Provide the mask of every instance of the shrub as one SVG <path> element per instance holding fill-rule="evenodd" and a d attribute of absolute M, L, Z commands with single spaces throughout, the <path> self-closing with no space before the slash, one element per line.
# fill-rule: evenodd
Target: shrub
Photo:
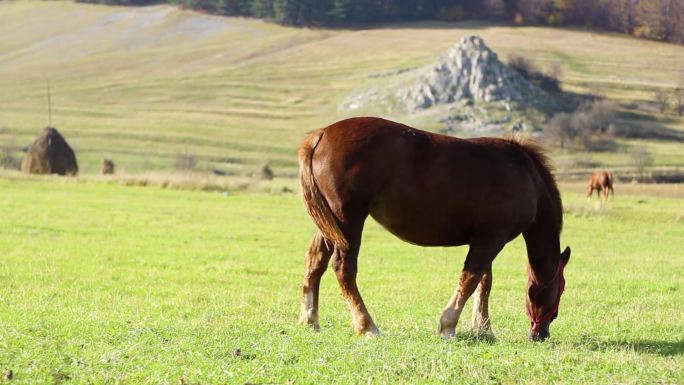
<path fill-rule="evenodd" d="M 613 122 L 615 118 L 615 106 L 610 102 L 603 100 L 594 100 L 580 105 L 573 113 L 566 113 L 562 112 L 554 115 L 543 128 L 544 135 L 550 140 L 559 144 L 561 148 L 564 148 L 567 142 L 579 139 L 583 147 L 589 147 L 594 136 L 606 135 L 611 136 L 619 132 Z"/>
<path fill-rule="evenodd" d="M 675 90 L 674 101 L 676 111 L 678 115 L 679 116 L 680 116 L 684 115 L 684 85 L 683 87 L 679 87 Z"/>
<path fill-rule="evenodd" d="M 508 58 L 508 66 L 515 70 L 528 80 L 532 74 L 538 71 L 533 61 L 521 55 L 517 54 L 511 54 Z"/>
<path fill-rule="evenodd" d="M 642 146 L 633 147 L 630 153 L 630 162 L 635 168 L 637 172 L 640 176 L 643 176 L 645 169 L 653 164 L 653 159 L 650 153 Z"/>
<path fill-rule="evenodd" d="M 180 171 L 184 171 L 184 172 L 196 170 L 195 169 L 197 165 L 197 161 L 196 156 L 191 154 L 184 153 L 182 154 L 178 154 L 174 160 L 174 166 L 175 170 Z"/>
<path fill-rule="evenodd" d="M 543 128 L 544 135 L 550 140 L 559 144 L 561 148 L 565 148 L 566 141 L 573 140 L 576 135 L 573 131 L 570 123 L 571 115 L 567 113 L 558 113 L 553 116 Z"/>
<path fill-rule="evenodd" d="M 560 64 L 555 61 L 547 73 L 545 73 L 539 70 L 533 61 L 521 55 L 515 54 L 511 54 L 508 59 L 508 65 L 519 73 L 530 82 L 550 93 L 557 94 L 562 92 L 559 79 L 561 72 Z"/>
<path fill-rule="evenodd" d="M 663 113 L 666 111 L 669 103 L 669 96 L 666 92 L 662 90 L 659 90 L 654 93 L 654 101 L 660 112 Z"/>
<path fill-rule="evenodd" d="M 15 156 L 14 152 L 8 148 L 3 148 L 0 154 L 0 167 L 11 170 L 21 170 L 21 159 Z"/>

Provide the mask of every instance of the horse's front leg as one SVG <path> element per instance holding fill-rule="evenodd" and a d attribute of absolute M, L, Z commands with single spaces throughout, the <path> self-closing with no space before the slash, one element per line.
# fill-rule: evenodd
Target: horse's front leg
<path fill-rule="evenodd" d="M 491 265 L 483 274 L 480 280 L 475 293 L 474 292 L 474 297 L 472 317 L 472 327 L 475 332 L 479 334 L 493 335 L 488 310 L 488 300 L 492 285 L 492 270 Z"/>
<path fill-rule="evenodd" d="M 333 251 L 332 244 L 328 244 L 319 231 L 315 235 L 313 240 L 306 254 L 304 279 L 301 285 L 301 307 L 299 319 L 300 324 L 313 326 L 314 330 L 319 330 L 318 310 L 320 279 L 326 270 Z"/>
<path fill-rule="evenodd" d="M 471 244 L 459 281 L 459 284 L 444 310 L 439 320 L 438 331 L 444 338 L 455 337 L 455 329 L 463 309 L 468 299 L 474 292 L 484 275 L 490 267 L 492 261 L 498 253 L 503 247 L 502 243 L 489 242 L 489 244 L 483 245 L 479 245 Z"/>

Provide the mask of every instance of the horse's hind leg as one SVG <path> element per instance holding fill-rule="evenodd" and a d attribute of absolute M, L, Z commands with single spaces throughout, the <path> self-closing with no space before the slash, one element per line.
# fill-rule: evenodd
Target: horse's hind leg
<path fill-rule="evenodd" d="M 303 282 L 301 285 L 301 293 L 302 293 L 299 323 L 311 325 L 315 330 L 319 330 L 318 313 L 319 291 L 321 277 L 326 270 L 333 251 L 332 244 L 328 244 L 323 237 L 319 230 L 315 235 L 313 240 L 306 254 L 305 261 L 305 270 Z"/>
<path fill-rule="evenodd" d="M 491 327 L 488 310 L 488 301 L 492 283 L 492 269 L 490 264 L 489 268 L 483 273 L 476 290 L 474 294 L 472 320 L 472 327 L 475 332 L 485 334 L 491 334 Z"/>
<path fill-rule="evenodd" d="M 607 201 L 609 197 L 612 193 L 612 187 L 608 186 L 607 186 L 605 187 L 604 188 L 604 199 L 607 203 Z"/>
<path fill-rule="evenodd" d="M 357 263 L 363 225 L 363 220 L 345 224 L 345 236 L 348 242 L 348 247 L 336 247 L 332 262 L 332 266 L 335 272 L 344 298 L 347 304 L 351 314 L 353 327 L 357 335 L 369 334 L 372 335 L 379 335 L 381 334 L 375 325 L 364 303 L 357 286 L 356 281 L 357 272 L 358 268 Z"/>
<path fill-rule="evenodd" d="M 458 322 L 461 313 L 468 299 L 473 293 L 480 282 L 483 275 L 490 267 L 493 260 L 506 243 L 493 242 L 491 241 L 484 244 L 471 244 L 459 281 L 458 286 L 441 315 L 438 327 L 438 331 L 442 336 L 446 338 L 455 336 L 455 328 Z"/>

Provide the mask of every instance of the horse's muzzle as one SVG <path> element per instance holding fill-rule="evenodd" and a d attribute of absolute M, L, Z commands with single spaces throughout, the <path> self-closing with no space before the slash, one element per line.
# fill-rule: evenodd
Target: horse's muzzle
<path fill-rule="evenodd" d="M 533 324 L 530 329 L 528 333 L 528 338 L 533 341 L 543 341 L 547 339 L 550 335 L 549 330 L 549 323 L 542 323 L 540 324 Z"/>

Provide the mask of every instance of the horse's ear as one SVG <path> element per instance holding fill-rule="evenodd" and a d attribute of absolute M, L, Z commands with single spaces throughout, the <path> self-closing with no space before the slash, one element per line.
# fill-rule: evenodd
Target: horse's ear
<path fill-rule="evenodd" d="M 568 262 L 571 254 L 571 250 L 569 246 L 568 245 L 562 253 L 561 252 L 560 258 L 563 262 L 564 265 L 567 265 Z"/>

